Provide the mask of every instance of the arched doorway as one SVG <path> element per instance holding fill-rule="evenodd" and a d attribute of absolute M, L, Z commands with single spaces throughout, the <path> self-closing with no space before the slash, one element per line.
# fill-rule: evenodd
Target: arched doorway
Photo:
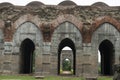
<path fill-rule="evenodd" d="M 63 48 L 61 52 L 61 56 L 60 54 L 61 58 L 61 62 L 60 69 L 60 74 L 64 74 L 62 75 L 67 74 L 69 75 L 70 73 L 70 75 L 73 74 L 73 52 L 71 48 L 67 46 Z"/>
<path fill-rule="evenodd" d="M 100 62 L 102 63 L 100 65 L 101 69 L 100 71 L 101 75 L 113 75 L 113 70 L 114 58 L 114 54 L 115 52 L 113 44 L 108 40 L 104 40 L 104 42 L 103 40 L 99 46 L 99 50 L 101 58 Z"/>
<path fill-rule="evenodd" d="M 67 46 L 71 48 L 73 53 L 73 60 L 72 58 L 73 65 L 73 75 L 75 75 L 75 73 L 76 61 L 75 62 L 76 58 L 76 51 L 75 46 L 72 40 L 68 38 L 64 38 L 66 39 L 63 39 L 59 45 L 58 50 L 58 76 L 60 74 L 60 70 L 61 56 L 61 52 L 64 47 Z"/>
<path fill-rule="evenodd" d="M 34 55 L 35 54 L 33 54 L 35 49 L 35 45 L 32 40 L 31 40 L 27 38 L 28 39 L 23 40 L 21 44 L 20 49 L 21 56 L 20 59 L 21 57 L 20 64 L 21 64 L 20 69 L 20 73 L 24 74 L 28 74 L 33 72 L 34 56 L 33 58 Z"/>

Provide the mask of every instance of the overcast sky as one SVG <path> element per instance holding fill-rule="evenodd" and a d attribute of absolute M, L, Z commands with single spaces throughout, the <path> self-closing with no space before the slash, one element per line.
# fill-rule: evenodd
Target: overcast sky
<path fill-rule="evenodd" d="M 65 0 L 0 0 L 0 4 L 2 2 L 9 2 L 15 5 L 22 5 L 23 6 L 27 4 L 32 1 L 39 1 L 45 3 L 43 4 L 56 5 L 60 3 L 61 2 Z M 73 1 L 78 5 L 90 5 L 96 2 L 103 2 L 109 5 L 110 6 L 120 6 L 120 0 L 71 0 Z"/>

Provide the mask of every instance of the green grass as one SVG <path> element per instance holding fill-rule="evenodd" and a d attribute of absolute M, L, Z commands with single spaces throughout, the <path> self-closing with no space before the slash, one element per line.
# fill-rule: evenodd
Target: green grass
<path fill-rule="evenodd" d="M 36 79 L 32 76 L 0 76 L 0 80 L 34 80 Z"/>
<path fill-rule="evenodd" d="M 98 80 L 113 80 L 113 78 L 111 77 L 99 77 Z"/>
<path fill-rule="evenodd" d="M 68 77 L 56 76 L 49 76 L 44 79 L 45 80 L 85 80 L 83 78 L 77 77 Z"/>
<path fill-rule="evenodd" d="M 76 77 L 70 77 L 56 76 L 47 76 L 43 79 L 36 79 L 32 76 L 0 76 L 0 80 L 86 80 L 84 78 Z M 112 77 L 99 77 L 98 80 L 113 80 Z"/>

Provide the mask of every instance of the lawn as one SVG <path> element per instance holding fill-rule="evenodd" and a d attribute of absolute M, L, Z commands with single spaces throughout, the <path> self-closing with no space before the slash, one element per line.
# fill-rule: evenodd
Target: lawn
<path fill-rule="evenodd" d="M 111 77 L 99 77 L 98 80 L 113 80 L 113 78 Z"/>
<path fill-rule="evenodd" d="M 85 79 L 78 77 L 69 77 L 55 76 L 48 76 L 43 79 L 36 79 L 32 76 L 0 76 L 0 80 L 85 80 Z M 112 77 L 99 77 L 98 80 L 112 80 Z"/>
<path fill-rule="evenodd" d="M 37 80 L 32 76 L 0 76 L 0 80 Z"/>

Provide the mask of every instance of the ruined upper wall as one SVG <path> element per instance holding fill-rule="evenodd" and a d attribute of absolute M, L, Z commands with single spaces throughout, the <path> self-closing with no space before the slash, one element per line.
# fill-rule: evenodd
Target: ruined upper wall
<path fill-rule="evenodd" d="M 19 17 L 23 15 L 28 13 L 34 15 L 38 15 L 42 22 L 43 21 L 49 22 L 55 19 L 60 15 L 66 14 L 70 14 L 73 15 L 78 18 L 81 22 L 86 23 L 90 23 L 96 19 L 97 18 L 103 16 L 110 16 L 118 20 L 119 20 L 120 16 L 119 18 L 120 11 L 119 13 L 120 8 L 119 6 L 117 7 L 112 7 L 107 5 L 107 4 L 100 2 L 94 4 L 90 6 L 80 6 L 76 4 L 69 1 L 64 1 L 60 3 L 57 5 L 45 5 L 44 3 L 35 1 L 30 3 L 29 3 L 25 6 L 16 6 L 10 3 L 1 3 L 0 6 L 0 19 L 5 20 L 9 19 L 13 21 L 17 20 Z"/>
<path fill-rule="evenodd" d="M 73 2 L 66 1 L 59 3 L 61 4 L 55 5 L 45 5 L 45 4 L 41 2 L 37 2 L 35 1 L 30 3 L 25 6 L 16 6 L 10 3 L 1 3 L 0 6 L 0 18 L 4 23 L 5 25 L 9 23 L 6 22 L 9 21 L 12 23 L 10 25 L 14 27 L 16 26 L 12 25 L 21 17 L 28 14 L 33 16 L 37 16 L 38 17 L 40 21 L 40 25 L 38 26 L 41 30 L 43 34 L 44 40 L 45 38 L 45 28 L 42 27 L 48 26 L 51 28 L 49 28 L 51 36 L 55 28 L 60 24 L 62 24 L 59 22 L 67 21 L 67 20 L 71 22 L 72 23 L 77 26 L 83 36 L 83 39 L 86 39 L 82 42 L 90 42 L 91 36 L 93 32 L 97 27 L 95 26 L 99 26 L 100 23 L 101 25 L 101 21 L 98 20 L 102 20 L 102 22 L 110 22 L 111 24 L 114 23 L 113 25 L 115 25 L 117 29 L 120 29 L 119 27 L 120 17 L 120 6 L 115 7 L 109 6 L 107 4 L 99 2 L 94 4 L 90 6 L 80 6 L 76 4 Z M 15 28 L 10 28 L 9 33 L 11 30 L 11 35 L 13 35 L 15 30 L 13 29 Z M 8 32 L 7 34 L 8 31 L 6 31 L 5 33 L 7 36 Z M 50 37 L 49 39 L 51 39 Z M 64 21 L 61 21 L 62 20 Z M 10 33 L 9 34 L 10 36 Z"/>

